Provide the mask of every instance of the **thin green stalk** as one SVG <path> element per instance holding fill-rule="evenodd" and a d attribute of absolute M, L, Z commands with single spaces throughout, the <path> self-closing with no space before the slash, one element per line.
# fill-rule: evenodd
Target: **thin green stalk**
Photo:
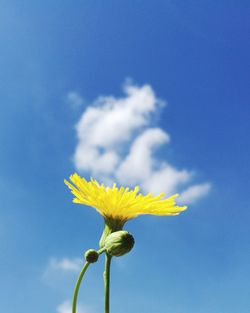
<path fill-rule="evenodd" d="M 85 262 L 85 263 L 78 277 L 74 290 L 72 305 L 72 313 L 76 313 L 76 309 L 78 293 L 81 282 L 86 271 L 90 264 L 89 262 Z M 103 248 L 97 251 L 99 255 L 103 253 L 105 250 L 105 248 Z"/>
<path fill-rule="evenodd" d="M 81 282 L 85 272 L 86 272 L 87 269 L 90 264 L 91 263 L 86 262 L 83 267 L 78 277 L 74 290 L 72 306 L 72 313 L 76 313 L 76 309 L 78 293 Z"/>
<path fill-rule="evenodd" d="M 105 309 L 104 311 L 105 313 L 109 313 L 109 307 L 110 289 L 110 270 L 111 260 L 112 256 L 107 253 L 106 254 L 105 263 L 104 280 L 104 297 L 105 297 L 104 301 L 105 305 Z"/>

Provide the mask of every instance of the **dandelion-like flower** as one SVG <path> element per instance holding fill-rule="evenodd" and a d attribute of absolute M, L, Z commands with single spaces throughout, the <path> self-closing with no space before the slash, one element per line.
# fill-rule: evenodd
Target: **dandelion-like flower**
<path fill-rule="evenodd" d="M 164 199 L 164 193 L 159 194 L 158 196 L 154 196 L 150 193 L 146 195 L 138 194 L 140 188 L 137 186 L 132 190 L 122 187 L 118 188 L 115 183 L 112 188 L 107 187 L 103 184 L 99 184 L 96 180 L 92 179 L 87 181 L 75 173 L 69 177 L 73 185 L 66 180 L 65 179 L 65 184 L 70 188 L 75 197 L 73 202 L 93 207 L 103 216 L 106 223 L 115 231 L 122 229 L 125 222 L 140 215 L 147 214 L 164 216 L 177 215 L 182 211 L 186 209 L 186 206 L 180 206 L 176 205 L 175 200 L 178 194 L 174 194 L 168 198 Z"/>
<path fill-rule="evenodd" d="M 134 245 L 134 239 L 132 235 L 126 231 L 122 230 L 125 222 L 140 215 L 145 214 L 158 215 L 162 216 L 169 215 L 177 215 L 182 211 L 186 209 L 186 206 L 177 206 L 175 200 L 178 194 L 174 194 L 168 198 L 164 199 L 164 192 L 155 197 L 150 193 L 145 196 L 139 193 L 139 187 L 137 186 L 132 190 L 122 187 L 118 188 L 115 183 L 112 187 L 108 187 L 103 184 L 99 184 L 96 180 L 92 179 L 87 181 L 76 173 L 70 176 L 71 183 L 64 179 L 65 184 L 69 187 L 74 196 L 73 202 L 93 207 L 103 216 L 105 223 L 103 232 L 99 243 L 100 247 L 98 251 L 91 249 L 85 253 L 86 262 L 79 275 L 74 291 L 72 306 L 72 313 L 76 313 L 76 306 L 79 287 L 82 279 L 89 265 L 97 261 L 100 254 L 105 252 L 106 256 L 105 262 L 104 281 L 105 299 L 104 303 L 105 313 L 109 313 L 109 298 L 110 270 L 111 258 L 114 256 L 121 256 L 130 251 Z"/>

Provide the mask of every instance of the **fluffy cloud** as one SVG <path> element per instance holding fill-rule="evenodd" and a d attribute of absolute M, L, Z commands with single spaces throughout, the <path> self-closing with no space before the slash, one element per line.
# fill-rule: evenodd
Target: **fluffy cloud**
<path fill-rule="evenodd" d="M 71 313 L 72 311 L 71 301 L 68 300 L 62 303 L 63 304 L 58 305 L 57 310 L 56 312 L 59 313 Z M 77 307 L 77 313 L 88 313 L 93 312 L 91 311 L 87 308 L 83 306 L 78 304 Z"/>
<path fill-rule="evenodd" d="M 125 146 L 130 144 L 131 140 L 137 132 L 150 123 L 150 113 L 156 110 L 156 107 L 161 103 L 156 97 L 151 87 L 147 85 L 140 88 L 132 85 L 125 85 L 124 89 L 126 97 L 118 99 L 111 97 L 99 97 L 83 114 L 80 120 L 76 125 L 77 135 L 79 142 L 74 156 L 74 160 L 77 168 L 83 171 L 89 171 L 96 176 L 113 176 L 115 170 L 122 160 L 121 153 Z"/>
<path fill-rule="evenodd" d="M 190 185 L 195 177 L 194 172 L 186 169 L 179 169 L 174 166 L 169 164 L 166 160 L 157 156 L 156 149 L 162 146 L 167 147 L 170 141 L 170 136 L 165 130 L 153 126 L 152 118 L 164 104 L 164 101 L 157 98 L 154 91 L 150 85 L 145 85 L 140 87 L 130 84 L 126 84 L 123 89 L 124 93 L 124 97 L 116 98 L 113 96 L 105 96 L 100 97 L 85 109 L 76 127 L 78 141 L 74 155 L 74 162 L 76 167 L 80 172 L 89 174 L 102 181 L 110 183 L 116 181 L 122 184 L 133 186 L 139 184 L 142 188 L 144 192 L 152 192 L 155 194 L 164 192 L 168 195 L 177 192 L 181 193 L 181 201 L 187 201 L 192 203 L 204 196 L 210 191 L 210 184 L 206 183 Z"/>
<path fill-rule="evenodd" d="M 170 139 L 169 135 L 162 130 L 158 128 L 148 128 L 139 135 L 137 137 L 131 145 L 130 151 L 126 157 L 122 161 L 117 169 L 116 173 L 117 177 L 121 183 L 130 185 L 134 185 L 140 183 L 145 184 L 151 177 L 154 170 L 155 165 L 155 161 L 152 155 L 153 151 L 156 147 L 168 142 Z"/>

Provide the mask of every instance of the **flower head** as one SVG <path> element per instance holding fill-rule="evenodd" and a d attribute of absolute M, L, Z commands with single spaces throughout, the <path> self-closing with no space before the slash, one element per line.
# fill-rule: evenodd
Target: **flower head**
<path fill-rule="evenodd" d="M 106 223 L 117 230 L 122 229 L 122 227 L 127 220 L 137 217 L 138 215 L 147 214 L 164 216 L 167 215 L 177 215 L 182 211 L 186 209 L 186 206 L 176 206 L 175 199 L 179 194 L 172 195 L 170 198 L 163 199 L 164 193 L 159 194 L 158 196 L 154 196 L 150 193 L 145 196 L 138 194 L 140 188 L 136 186 L 133 191 L 123 187 L 117 188 L 115 183 L 112 188 L 104 186 L 104 184 L 100 184 L 95 180 L 91 179 L 89 182 L 75 173 L 69 177 L 73 185 L 66 180 L 64 180 L 65 184 L 70 188 L 75 197 L 73 202 L 93 207 L 104 217 Z"/>

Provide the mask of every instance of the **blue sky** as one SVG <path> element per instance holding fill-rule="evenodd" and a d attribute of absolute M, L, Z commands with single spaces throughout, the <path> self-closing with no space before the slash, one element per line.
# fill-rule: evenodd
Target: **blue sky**
<path fill-rule="evenodd" d="M 1 148 L 0 159 L 1 168 L 0 185 L 0 237 L 1 243 L 0 266 L 0 309 L 7 313 L 37 312 L 68 313 L 73 288 L 84 250 L 97 247 L 103 224 L 101 217 L 92 209 L 71 204 L 72 197 L 62 181 L 76 170 L 86 177 L 93 176 L 107 180 L 130 181 L 132 185 L 139 181 L 145 190 L 162 188 L 167 192 L 172 189 L 182 194 L 193 186 L 208 185 L 203 195 L 199 189 L 187 211 L 177 217 L 163 217 L 143 216 L 127 223 L 126 228 L 133 233 L 136 240 L 135 248 L 129 255 L 114 260 L 112 271 L 111 312 L 178 313 L 249 313 L 249 274 L 250 269 L 249 236 L 249 140 L 250 126 L 249 57 L 250 53 L 249 24 L 250 4 L 246 1 L 83 1 L 0 1 L 0 36 L 1 40 L 0 73 L 0 144 Z M 143 93 L 142 109 L 137 115 L 132 108 L 129 117 L 137 116 L 141 123 L 122 123 L 127 135 L 119 134 L 118 142 L 107 144 L 113 133 L 96 131 L 96 124 L 103 126 L 104 116 L 111 118 L 116 110 L 121 114 L 119 104 L 130 107 L 131 99 L 126 92 L 126 85 Z M 91 267 L 79 296 L 80 313 L 102 312 L 102 261 Z M 76 160 L 76 151 L 82 143 L 81 157 L 99 146 L 88 142 L 95 131 L 98 140 L 102 140 L 100 156 L 91 160 L 90 164 L 100 164 L 98 170 L 81 159 L 81 166 Z M 94 106 L 100 114 L 99 122 L 83 128 L 88 135 L 81 140 L 76 136 L 83 135 L 76 126 Z M 136 178 L 133 171 L 121 171 L 121 165 L 135 166 L 136 153 L 131 153 L 133 145 L 138 153 L 149 153 L 148 159 L 143 158 Z M 111 152 L 119 159 L 105 175 L 99 161 L 105 152 Z M 104 114 L 104 105 L 110 105 L 108 96 L 113 96 L 113 106 Z M 149 109 L 144 106 L 150 94 Z M 145 132 L 151 136 L 149 142 L 145 138 Z M 170 185 L 165 180 L 171 176 Z M 102 96 L 102 102 L 95 103 Z"/>

